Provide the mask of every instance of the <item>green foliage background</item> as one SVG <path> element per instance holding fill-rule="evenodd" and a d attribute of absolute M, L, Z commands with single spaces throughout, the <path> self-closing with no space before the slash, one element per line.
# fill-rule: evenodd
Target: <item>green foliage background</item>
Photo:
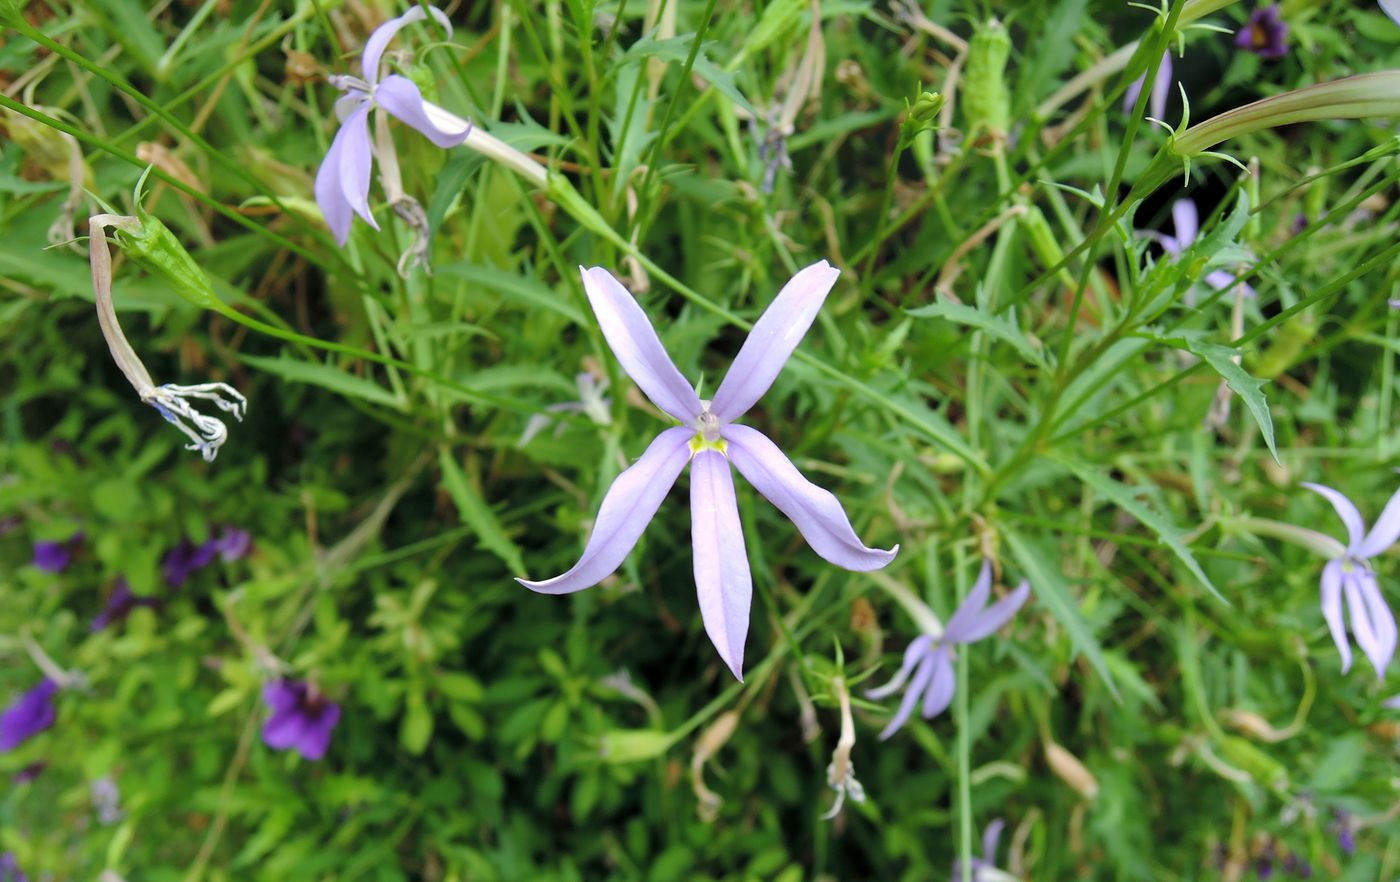
<path fill-rule="evenodd" d="M 33 2 L 0 44 L 6 142 L 0 155 L 0 518 L 0 696 L 31 687 L 30 641 L 87 684 L 60 694 L 55 727 L 0 759 L 0 842 L 34 878 L 440 880 L 939 879 L 993 817 L 1009 821 L 997 865 L 1028 879 L 1242 879 L 1293 853 L 1323 878 L 1391 879 L 1399 864 L 1396 717 L 1364 659 L 1346 676 L 1317 607 L 1320 558 L 1250 528 L 1250 516 L 1341 533 L 1331 509 L 1298 482 L 1335 485 L 1374 518 L 1396 485 L 1397 206 L 1394 120 L 1322 122 L 1260 132 L 1219 146 L 1258 174 L 1205 158 L 1149 194 L 1131 190 L 1167 137 L 1120 103 L 1150 52 L 1046 114 L 1047 101 L 1082 71 L 1136 39 L 1175 43 L 1151 11 L 1115 2 L 997 3 L 933 0 L 921 12 L 965 41 L 995 14 L 1010 40 L 1006 71 L 921 30 L 900 9 L 862 1 L 676 2 L 674 35 L 645 29 L 646 3 L 512 0 L 450 7 L 454 37 L 417 25 L 396 40 L 405 69 L 436 100 L 562 174 L 600 221 L 581 227 L 568 203 L 465 148 L 445 152 L 395 124 L 405 186 L 432 219 L 431 273 L 394 271 L 412 235 L 372 190 L 380 234 L 360 222 L 342 251 L 321 225 L 310 183 L 336 127 L 327 74 L 354 70 L 365 35 L 400 8 L 388 3 Z M 740 505 L 757 588 L 742 685 L 719 662 L 696 615 L 684 478 L 624 567 L 600 587 L 566 598 L 529 593 L 512 576 L 551 577 L 575 561 L 604 490 L 663 424 L 615 365 L 584 299 L 576 266 L 604 265 L 629 282 L 685 376 L 713 389 L 753 321 L 795 269 L 825 257 L 844 272 L 798 355 L 749 418 L 842 501 L 866 543 L 904 549 L 887 571 L 854 575 L 823 564 L 779 513 L 740 482 Z M 198 310 L 134 260 L 117 260 L 116 301 L 128 335 L 159 382 L 230 381 L 251 403 L 216 464 L 200 462 L 122 380 L 96 325 L 84 245 L 45 248 L 68 186 L 62 128 L 78 139 L 86 167 L 78 230 L 99 196 L 125 213 L 146 162 L 156 164 L 142 204 L 184 242 L 229 309 Z M 1232 45 L 1252 6 L 1224 2 L 1183 34 L 1175 66 L 1194 121 L 1292 88 L 1400 64 L 1400 31 L 1368 2 L 1283 3 L 1291 51 L 1270 62 Z M 893 595 L 911 591 L 946 618 L 987 555 L 1004 585 L 1030 578 L 1034 599 L 998 636 L 959 653 L 959 699 L 950 713 L 876 741 L 890 711 L 858 695 L 890 674 L 917 628 Z M 274 660 L 317 683 L 345 709 L 327 758 L 315 764 L 267 749 L 257 737 Z M 227 523 L 253 532 L 253 556 L 203 570 L 176 592 L 161 582 L 160 556 Z M 827 821 L 837 671 L 855 685 L 855 770 L 868 796 Z M 800 102 L 771 193 L 763 191 L 779 109 L 812 42 L 812 9 L 819 8 L 819 89 Z M 531 414 L 578 397 L 573 376 L 588 369 L 611 381 L 608 425 L 566 412 L 527 445 L 517 443 Z M 1175 259 L 1138 230 L 1171 231 L 1170 202 L 1189 194 L 1201 209 L 1203 237 Z M 88 629 L 119 575 L 163 602 L 97 634 Z M 901 140 L 901 120 L 922 86 L 950 97 L 946 130 Z M 74 565 L 55 576 L 29 566 L 32 541 L 86 534 Z M 1198 281 L 1216 267 L 1247 267 L 1258 296 L 1235 305 Z M 107 775 L 119 785 L 124 820 L 99 823 L 90 783 Z M 1204 427 L 1223 372 L 1238 391 L 1228 420 Z M 703 766 L 691 760 L 712 726 L 738 723 Z M 691 782 L 696 767 L 723 803 L 708 817 Z M 1129 206 L 1117 223 L 1100 225 L 1102 193 Z M 1393 553 L 1376 562 L 1389 597 L 1398 576 Z M 974 123 L 1006 113 L 1007 138 Z M 1357 853 L 1339 848 L 1343 825 L 1355 825 Z"/>

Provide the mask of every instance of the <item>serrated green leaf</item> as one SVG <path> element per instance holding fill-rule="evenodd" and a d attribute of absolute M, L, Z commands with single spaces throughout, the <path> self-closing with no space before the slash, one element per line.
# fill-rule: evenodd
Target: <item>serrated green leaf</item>
<path fill-rule="evenodd" d="M 1115 504 L 1149 529 L 1178 557 L 1192 574 L 1207 588 L 1209 592 L 1223 603 L 1230 604 L 1212 583 L 1188 547 L 1182 540 L 1183 533 L 1164 516 L 1153 510 L 1136 497 L 1135 490 L 1083 464 L 1057 457 L 1056 461 L 1073 473 L 1084 483 L 1097 490 Z"/>
<path fill-rule="evenodd" d="M 519 549 L 507 535 L 495 514 L 472 484 L 464 471 L 445 447 L 438 452 L 443 485 L 456 506 L 463 523 L 474 531 L 481 546 L 499 557 L 513 573 L 524 573 L 526 569 Z"/>
<path fill-rule="evenodd" d="M 1206 342 L 1190 334 L 1168 338 L 1158 338 L 1162 343 L 1187 350 L 1201 358 L 1212 368 L 1243 401 L 1254 419 L 1275 462 L 1279 461 L 1271 415 L 1262 390 L 1267 381 L 1253 377 L 1234 360 L 1241 355 L 1237 350 L 1223 345 Z"/>
<path fill-rule="evenodd" d="M 402 409 L 402 403 L 388 390 L 371 380 L 349 374 L 329 365 L 282 356 L 276 358 L 242 355 L 241 360 L 256 369 L 279 376 L 288 381 L 315 385 L 344 396 L 356 398 L 396 409 Z"/>
<path fill-rule="evenodd" d="M 1004 529 L 1002 534 L 1030 584 L 1037 599 L 1065 628 L 1073 644 L 1100 676 L 1115 699 L 1121 701 L 1117 686 L 1101 648 L 1087 623 L 1081 614 L 1068 586 L 1059 571 L 1050 564 L 1034 543 L 1014 532 Z"/>
<path fill-rule="evenodd" d="M 938 302 L 925 306 L 907 310 L 908 314 L 917 318 L 940 318 L 981 330 L 993 337 L 1010 345 L 1027 360 L 1041 367 L 1046 366 L 1043 354 L 1025 335 L 1021 330 L 1005 318 L 993 315 L 969 305 L 946 302 Z"/>

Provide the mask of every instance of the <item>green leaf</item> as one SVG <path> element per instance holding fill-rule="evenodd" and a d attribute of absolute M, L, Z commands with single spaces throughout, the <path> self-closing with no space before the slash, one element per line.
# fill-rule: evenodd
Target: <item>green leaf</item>
<path fill-rule="evenodd" d="M 1056 457 L 1056 461 L 1073 473 L 1084 483 L 1097 490 L 1115 504 L 1152 531 L 1186 566 L 1189 571 L 1222 603 L 1230 604 L 1212 583 L 1182 538 L 1183 533 L 1164 516 L 1151 509 L 1138 498 L 1141 489 L 1127 486 L 1083 464 Z"/>
<path fill-rule="evenodd" d="M 498 518 L 473 485 L 464 471 L 445 447 L 439 450 L 439 461 L 444 487 L 456 506 L 463 523 L 474 531 L 482 547 L 490 551 L 504 562 L 512 573 L 523 574 L 526 570 L 520 550 L 506 534 Z"/>
<path fill-rule="evenodd" d="M 406 702 L 405 713 L 400 727 L 399 738 L 401 745 L 409 752 L 417 756 L 423 752 L 431 739 L 434 720 L 421 694 L 410 693 Z"/>
<path fill-rule="evenodd" d="M 1193 335 L 1188 334 L 1167 338 L 1156 338 L 1161 342 L 1190 352 L 1201 358 L 1222 377 L 1230 389 L 1240 396 L 1259 427 L 1265 442 L 1276 463 L 1280 462 L 1276 446 L 1274 429 L 1270 413 L 1262 390 L 1267 381 L 1253 377 L 1233 360 L 1241 356 L 1239 351 L 1227 346 L 1206 342 Z"/>
<path fill-rule="evenodd" d="M 522 301 L 525 306 L 546 309 L 557 313 L 580 325 L 589 323 L 580 312 L 557 292 L 535 278 L 523 276 L 496 268 L 478 265 L 464 261 L 435 268 L 439 275 L 451 276 L 484 286 L 510 298 Z"/>
<path fill-rule="evenodd" d="M 1073 645 L 1086 657 L 1116 700 L 1121 701 L 1114 678 L 1100 646 L 1078 608 L 1069 588 L 1058 569 L 1052 567 L 1035 544 L 1016 533 L 1003 529 L 1003 535 L 1014 556 L 1019 563 L 1037 598 L 1065 628 Z"/>
<path fill-rule="evenodd" d="M 647 58 L 654 57 L 664 61 L 684 63 L 689 56 L 692 44 L 696 38 L 696 34 L 688 34 L 662 40 L 646 37 L 633 44 L 619 61 L 619 65 L 638 63 Z M 755 115 L 761 115 L 737 89 L 734 73 L 724 71 L 706 58 L 704 46 L 696 55 L 692 68 L 693 73 L 712 86 L 736 105 Z"/>
<path fill-rule="evenodd" d="M 349 374 L 329 365 L 282 356 L 275 358 L 242 355 L 240 360 L 259 370 L 279 376 L 288 381 L 315 385 L 342 395 L 397 409 L 403 408 L 401 402 L 388 390 L 371 380 Z"/>
<path fill-rule="evenodd" d="M 919 318 L 940 318 L 981 330 L 993 337 L 1010 345 L 1027 360 L 1043 368 L 1047 366 L 1041 349 L 1029 340 L 1022 331 L 1006 318 L 995 316 L 969 305 L 946 302 L 939 302 L 905 311 L 910 315 Z"/>

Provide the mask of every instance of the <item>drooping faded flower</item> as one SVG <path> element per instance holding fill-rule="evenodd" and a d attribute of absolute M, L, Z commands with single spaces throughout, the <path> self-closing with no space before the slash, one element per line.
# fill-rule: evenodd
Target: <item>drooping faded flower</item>
<path fill-rule="evenodd" d="M 74 551 L 83 540 L 83 532 L 77 532 L 67 540 L 59 541 L 37 541 L 33 543 L 33 551 L 32 564 L 40 570 L 51 573 L 60 573 L 70 565 Z"/>
<path fill-rule="evenodd" d="M 1173 83 L 1173 64 L 1170 51 L 1163 52 L 1163 54 L 1155 75 L 1148 105 L 1148 113 L 1150 117 L 1159 120 L 1165 120 L 1166 105 Z M 1131 84 L 1125 92 L 1123 103 L 1123 113 L 1130 113 L 1137 103 L 1146 79 L 1146 72 Z"/>
<path fill-rule="evenodd" d="M 1287 53 L 1288 24 L 1282 19 L 1278 3 L 1259 8 L 1252 12 L 1244 26 L 1235 36 L 1235 44 L 1238 48 L 1247 50 L 1263 58 L 1276 59 L 1284 57 Z"/>
<path fill-rule="evenodd" d="M 159 605 L 157 598 L 139 596 L 135 594 L 124 576 L 119 576 L 115 581 L 112 592 L 102 610 L 93 620 L 90 625 L 90 631 L 96 632 L 104 629 L 116 622 L 124 620 L 137 607 L 155 607 Z"/>
<path fill-rule="evenodd" d="M 955 644 L 971 644 L 999 630 L 1026 601 L 1030 592 L 1029 583 L 1023 580 L 1010 594 L 988 607 L 992 578 L 991 563 L 984 560 L 979 576 L 972 589 L 940 634 L 924 634 L 914 639 L 906 649 L 901 668 L 894 678 L 885 685 L 866 692 L 868 699 L 881 700 L 909 684 L 898 711 L 879 736 L 881 740 L 887 739 L 902 727 L 922 698 L 922 716 L 926 719 L 934 718 L 948 707 L 954 695 L 955 683 L 953 664 Z"/>
<path fill-rule="evenodd" d="M 329 82 L 345 94 L 335 104 L 341 125 L 319 169 L 314 186 L 315 198 L 338 244 L 346 244 L 354 213 L 375 229 L 380 229 L 367 204 L 374 156 L 371 146 L 369 112 L 377 106 L 426 136 L 438 147 L 447 148 L 463 143 L 470 131 L 470 124 L 425 100 L 419 88 L 408 78 L 395 74 L 380 78 L 381 61 L 387 45 L 403 26 L 426 19 L 422 6 L 415 6 L 403 15 L 385 22 L 369 36 L 362 55 L 362 78 L 345 75 L 331 76 Z M 452 29 L 446 15 L 434 7 L 428 10 L 450 35 Z"/>
<path fill-rule="evenodd" d="M 48 729 L 55 722 L 56 714 L 53 699 L 58 690 L 58 683 L 46 677 L 36 686 L 20 695 L 0 716 L 0 753 L 8 752 L 35 735 Z"/>
<path fill-rule="evenodd" d="M 1342 660 L 1343 673 L 1351 667 L 1352 656 L 1343 619 L 1342 603 L 1345 596 L 1352 636 L 1382 679 L 1397 646 L 1397 627 L 1395 619 L 1379 588 L 1369 560 L 1400 540 L 1400 490 L 1393 494 L 1369 533 L 1357 508 L 1347 497 L 1335 489 L 1320 484 L 1302 483 L 1305 487 L 1321 495 L 1331 503 L 1347 529 L 1348 537 L 1345 553 L 1329 561 L 1324 567 L 1321 578 L 1321 609 Z"/>
<path fill-rule="evenodd" d="M 262 740 L 271 748 L 281 750 L 295 750 L 308 760 L 319 760 L 325 755 L 333 732 L 341 716 L 341 707 L 305 681 L 279 681 L 266 684 L 263 690 L 263 699 L 271 712 L 262 729 Z"/>
<path fill-rule="evenodd" d="M 1175 200 L 1171 207 L 1174 236 L 1155 232 L 1150 234 L 1162 247 L 1167 254 L 1178 257 L 1195 241 L 1199 233 L 1199 216 L 1197 208 L 1190 198 Z M 1235 284 L 1235 273 L 1222 268 L 1208 272 L 1202 281 L 1213 292 L 1228 290 Z M 1255 297 L 1255 291 L 1248 283 L 1239 282 L 1239 289 L 1246 297 Z M 1194 291 L 1188 291 L 1184 299 L 1187 305 L 1195 305 Z"/>
<path fill-rule="evenodd" d="M 824 260 L 800 270 L 785 286 L 756 323 L 711 401 L 700 399 L 669 358 L 648 318 L 629 292 L 601 266 L 582 270 L 585 290 L 606 339 L 624 370 L 655 405 L 682 424 L 660 432 L 637 462 L 619 475 L 607 492 L 580 561 L 563 575 L 543 581 L 517 580 L 532 590 L 553 595 L 589 588 L 617 570 L 688 463 L 691 467 L 693 565 L 702 617 L 707 634 L 734 675 L 740 678 L 753 589 L 730 465 L 794 523 L 817 555 L 851 571 L 881 569 L 893 559 L 899 546 L 887 551 L 864 547 L 835 496 L 806 480 L 776 445 L 759 431 L 736 423 L 767 391 L 815 318 L 839 273 Z"/>

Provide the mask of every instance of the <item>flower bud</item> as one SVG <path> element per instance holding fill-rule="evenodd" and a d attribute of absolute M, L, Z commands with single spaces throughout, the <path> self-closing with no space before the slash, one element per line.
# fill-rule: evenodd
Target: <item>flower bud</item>
<path fill-rule="evenodd" d="M 186 301 L 203 308 L 223 311 L 225 307 L 215 294 L 210 280 L 177 238 L 159 219 L 138 207 L 136 217 L 139 223 L 118 228 L 117 239 L 125 251 L 138 260 L 145 268 L 158 272 Z"/>
<path fill-rule="evenodd" d="M 1047 763 L 1056 775 L 1084 798 L 1091 801 L 1095 799 L 1099 790 L 1097 779 L 1077 757 L 1056 742 L 1050 741 L 1045 744 L 1044 751 Z"/>
<path fill-rule="evenodd" d="M 1004 139 L 1009 128 L 1010 98 L 1005 79 L 1005 72 L 1011 48 L 1009 34 L 997 19 L 993 18 L 977 29 L 969 43 L 967 63 L 963 77 L 964 82 L 962 99 L 966 111 L 968 134 L 975 139 L 979 134 L 989 134 L 995 141 Z"/>

